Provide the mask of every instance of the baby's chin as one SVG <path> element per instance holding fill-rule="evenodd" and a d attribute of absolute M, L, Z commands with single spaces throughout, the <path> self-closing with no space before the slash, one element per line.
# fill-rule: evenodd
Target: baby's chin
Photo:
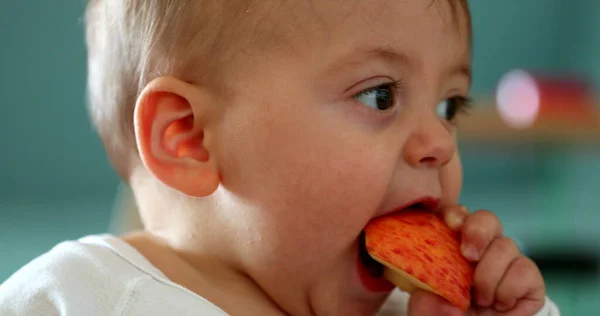
<path fill-rule="evenodd" d="M 360 281 L 356 280 L 354 284 L 353 289 L 349 289 L 346 281 L 341 290 L 336 293 L 329 296 L 320 294 L 316 292 L 311 295 L 311 307 L 315 312 L 316 315 L 345 315 L 368 316 L 376 315 L 383 305 L 389 296 L 389 293 L 373 293 L 367 292 L 360 288 Z M 337 298 L 333 296 L 338 296 Z"/>
<path fill-rule="evenodd" d="M 343 254 L 343 258 L 338 257 L 334 259 L 330 257 L 325 260 L 320 267 L 316 267 L 318 277 L 313 278 L 310 282 L 311 284 L 304 284 L 308 290 L 308 303 L 316 315 L 343 315 L 372 316 L 376 314 L 386 300 L 389 294 L 394 287 L 388 284 L 386 289 L 374 290 L 365 285 L 364 276 L 361 276 L 362 269 L 358 255 L 358 239 L 352 251 L 348 251 Z M 328 259 L 333 261 L 326 262 Z"/>
<path fill-rule="evenodd" d="M 344 308 L 341 309 L 342 312 L 338 315 L 346 315 L 369 316 L 373 316 L 378 314 L 382 307 L 385 302 L 386 298 L 376 300 L 374 301 L 365 302 L 357 300 L 350 303 Z"/>
<path fill-rule="evenodd" d="M 346 269 L 347 277 L 341 282 L 343 290 L 339 291 L 346 297 L 342 298 L 343 302 L 339 308 L 344 312 L 339 315 L 367 315 L 372 316 L 377 314 L 390 295 L 396 288 L 393 284 L 383 278 L 383 274 L 376 271 L 365 260 L 361 254 L 361 249 L 364 245 L 364 241 L 361 236 L 353 243 L 351 256 L 347 257 L 344 264 Z"/>

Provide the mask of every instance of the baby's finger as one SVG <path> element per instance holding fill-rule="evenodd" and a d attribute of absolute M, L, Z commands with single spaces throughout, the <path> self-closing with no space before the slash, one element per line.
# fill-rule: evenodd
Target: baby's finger
<path fill-rule="evenodd" d="M 462 311 L 452 305 L 446 300 L 439 296 L 425 291 L 418 290 L 411 295 L 408 306 L 408 316 L 420 316 L 424 315 L 433 316 L 439 316 L 443 315 L 454 316 L 461 316 L 465 314 Z"/>
<path fill-rule="evenodd" d="M 446 207 L 442 211 L 443 218 L 447 226 L 453 230 L 457 231 L 461 229 L 465 219 L 468 215 L 468 211 L 466 207 L 459 205 L 453 205 L 455 206 Z"/>
<path fill-rule="evenodd" d="M 475 270 L 473 283 L 475 291 L 475 301 L 479 306 L 488 307 L 493 303 L 496 296 L 497 290 L 505 274 L 513 262 L 520 257 L 520 253 L 518 247 L 510 238 L 504 237 L 497 237 L 490 245 L 488 249 L 483 256 L 482 260 L 478 264 Z"/>
<path fill-rule="evenodd" d="M 536 315 L 543 307 L 543 302 L 540 304 L 539 302 L 531 300 L 520 300 L 514 309 L 506 312 L 499 312 L 493 308 L 489 308 L 475 307 L 469 310 L 466 315 L 469 316 L 523 316 Z"/>
<path fill-rule="evenodd" d="M 518 256 L 509 266 L 496 291 L 495 302 L 494 306 L 496 310 L 504 312 L 513 310 L 519 301 L 524 299 L 537 301 L 540 309 L 543 305 L 545 294 L 545 287 L 542 276 L 535 263 L 528 258 L 523 256 Z M 523 306 L 522 309 L 528 306 Z"/>
<path fill-rule="evenodd" d="M 480 258 L 494 238 L 502 236 L 502 226 L 497 216 L 491 212 L 486 210 L 480 210 L 466 217 L 462 229 L 462 239 L 461 252 L 466 258 L 472 261 L 479 261 Z"/>
<path fill-rule="evenodd" d="M 543 308 L 544 302 L 543 300 L 519 300 L 515 308 L 511 310 L 504 313 L 500 313 L 499 315 L 506 316 L 514 316 L 531 315 L 535 315 Z"/>

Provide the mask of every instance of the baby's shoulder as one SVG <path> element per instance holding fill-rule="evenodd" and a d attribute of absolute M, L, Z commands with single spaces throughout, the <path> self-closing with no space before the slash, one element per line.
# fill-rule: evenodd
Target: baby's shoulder
<path fill-rule="evenodd" d="M 183 289 L 171 283 L 136 251 L 115 237 L 104 235 L 102 236 L 91 236 L 75 241 L 62 242 L 47 252 L 31 261 L 12 275 L 9 279 L 0 286 L 0 315 L 108 315 L 192 315 L 185 311 L 204 305 L 212 308 L 209 303 L 191 295 Z M 187 302 L 187 306 L 171 306 L 172 302 Z M 208 315 L 225 315 L 214 308 Z"/>
<path fill-rule="evenodd" d="M 46 315 L 69 315 L 74 311 L 85 306 L 94 306 L 97 311 L 96 315 L 114 315 L 114 307 L 118 305 L 119 295 L 125 291 L 129 284 L 137 280 L 135 272 L 120 260 L 117 254 L 107 248 L 97 244 L 84 243 L 79 241 L 65 241 L 55 246 L 51 250 L 32 260 L 16 272 L 0 286 L 0 311 L 8 314 L 23 315 L 35 314 Z"/>

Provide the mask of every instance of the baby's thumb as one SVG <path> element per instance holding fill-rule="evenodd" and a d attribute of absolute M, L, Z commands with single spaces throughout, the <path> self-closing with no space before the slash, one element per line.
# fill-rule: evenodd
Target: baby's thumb
<path fill-rule="evenodd" d="M 426 291 L 418 290 L 410 298 L 408 306 L 408 316 L 461 316 L 466 315 L 461 310 L 455 307 L 442 297 Z"/>

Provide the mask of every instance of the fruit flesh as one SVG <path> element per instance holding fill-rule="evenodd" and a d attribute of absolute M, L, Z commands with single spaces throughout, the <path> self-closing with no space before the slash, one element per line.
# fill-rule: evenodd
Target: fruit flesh
<path fill-rule="evenodd" d="M 460 243 L 458 234 L 447 227 L 445 223 L 434 214 L 418 210 L 409 210 L 374 219 L 365 227 L 366 239 L 366 248 L 371 257 L 385 266 L 384 277 L 406 292 L 412 293 L 418 288 L 438 294 L 463 310 L 468 310 L 471 298 L 470 293 L 473 277 L 473 267 L 462 255 L 460 251 Z"/>

